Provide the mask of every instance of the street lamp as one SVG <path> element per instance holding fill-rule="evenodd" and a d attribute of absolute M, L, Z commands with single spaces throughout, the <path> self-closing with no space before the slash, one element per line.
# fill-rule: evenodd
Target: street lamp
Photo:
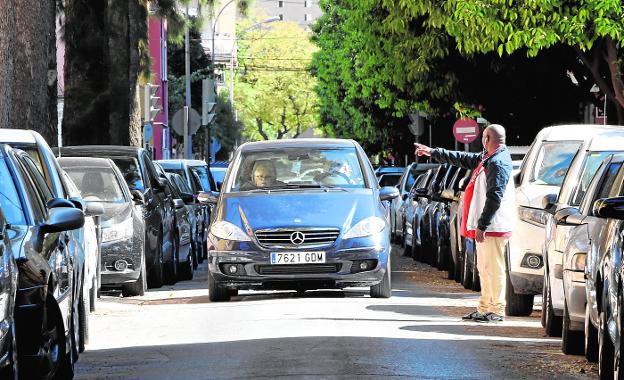
<path fill-rule="evenodd" d="M 234 73 L 233 69 L 234 61 L 233 51 L 235 46 L 237 46 L 236 38 L 233 43 L 229 55 L 230 59 L 229 92 L 229 99 L 232 110 L 234 110 L 234 97 L 233 92 L 234 94 L 233 83 Z M 248 31 L 256 28 L 261 25 L 271 23 L 282 19 L 278 16 L 273 16 L 262 21 L 258 22 L 251 26 L 241 31 L 240 34 L 243 34 Z"/>

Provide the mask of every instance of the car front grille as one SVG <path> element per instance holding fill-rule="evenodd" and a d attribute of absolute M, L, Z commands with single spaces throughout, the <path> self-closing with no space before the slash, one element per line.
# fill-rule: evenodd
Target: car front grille
<path fill-rule="evenodd" d="M 315 229 L 296 229 L 291 229 L 257 230 L 255 233 L 256 237 L 261 245 L 270 248 L 304 248 L 328 246 L 333 244 L 340 234 L 340 230 L 335 228 Z"/>
<path fill-rule="evenodd" d="M 339 271 L 341 264 L 337 263 L 332 264 L 301 264 L 279 265 L 256 265 L 255 268 L 256 272 L 261 275 L 278 275 L 301 274 L 318 274 L 335 273 Z"/>

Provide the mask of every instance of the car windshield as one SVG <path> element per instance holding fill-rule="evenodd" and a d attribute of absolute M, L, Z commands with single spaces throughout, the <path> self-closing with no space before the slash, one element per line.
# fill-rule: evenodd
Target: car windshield
<path fill-rule="evenodd" d="M 241 155 L 238 166 L 235 170 L 235 180 L 227 191 L 247 191 L 259 189 L 297 188 L 329 187 L 352 188 L 362 188 L 366 187 L 356 148 L 330 149 L 311 147 L 246 152 Z"/>
<path fill-rule="evenodd" d="M 123 176 L 127 183 L 130 190 L 138 190 L 143 191 L 145 187 L 140 170 L 138 162 L 136 158 L 126 157 L 121 158 L 119 157 L 112 158 L 112 159 L 121 171 Z"/>
<path fill-rule="evenodd" d="M 544 142 L 540 150 L 531 175 L 530 180 L 533 184 L 544 185 L 561 186 L 568 169 L 573 159 L 581 144 L 580 142 L 574 141 L 558 141 L 556 142 Z"/>
<path fill-rule="evenodd" d="M 203 192 L 204 191 L 211 191 L 212 189 L 210 179 L 208 174 L 208 170 L 206 166 L 190 166 L 191 171 L 197 175 L 200 180 Z"/>
<path fill-rule="evenodd" d="M 2 185 L 0 188 L 0 206 L 4 212 L 7 223 L 19 225 L 25 225 L 26 223 L 24 214 L 19 195 L 15 187 L 12 176 L 6 164 L 5 159 L 0 159 L 0 181 Z"/>
<path fill-rule="evenodd" d="M 108 203 L 122 203 L 126 202 L 122 189 L 113 171 L 103 168 L 81 167 L 65 168 L 68 174 L 80 191 L 84 200 L 89 201 L 94 201 Z"/>

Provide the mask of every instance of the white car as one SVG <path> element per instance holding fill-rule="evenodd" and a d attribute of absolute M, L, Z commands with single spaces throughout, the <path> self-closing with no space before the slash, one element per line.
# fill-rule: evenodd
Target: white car
<path fill-rule="evenodd" d="M 545 228 L 551 214 L 543 209 L 544 196 L 549 195 L 554 203 L 569 169 L 577 174 L 585 161 L 576 153 L 589 149 L 590 144 L 596 134 L 621 133 L 621 127 L 590 125 L 560 125 L 545 128 L 539 132 L 529 150 L 515 179 L 516 185 L 516 202 L 518 210 L 518 221 L 509 242 L 509 248 L 506 256 L 508 271 L 506 297 L 506 314 L 512 316 L 530 315 L 533 309 L 534 295 L 543 293 L 544 271 L 544 258 Z M 563 299 L 562 289 L 554 298 Z M 564 189 L 564 194 L 570 194 L 572 189 Z"/>

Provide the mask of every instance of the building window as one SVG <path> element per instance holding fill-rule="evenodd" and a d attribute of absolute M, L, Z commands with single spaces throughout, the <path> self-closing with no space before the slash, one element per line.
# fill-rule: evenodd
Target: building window
<path fill-rule="evenodd" d="M 304 20 L 307 21 L 311 21 L 312 19 L 312 15 L 310 14 L 305 14 L 304 16 Z"/>
<path fill-rule="evenodd" d="M 311 7 L 311 1 L 307 0 L 305 0 L 304 3 L 304 7 L 309 8 Z"/>
<path fill-rule="evenodd" d="M 283 14 L 279 14 L 279 18 L 282 22 L 284 19 L 284 18 Z"/>
<path fill-rule="evenodd" d="M 280 0 L 279 2 L 278 0 L 278 6 L 279 8 L 283 8 L 284 2 Z"/>

